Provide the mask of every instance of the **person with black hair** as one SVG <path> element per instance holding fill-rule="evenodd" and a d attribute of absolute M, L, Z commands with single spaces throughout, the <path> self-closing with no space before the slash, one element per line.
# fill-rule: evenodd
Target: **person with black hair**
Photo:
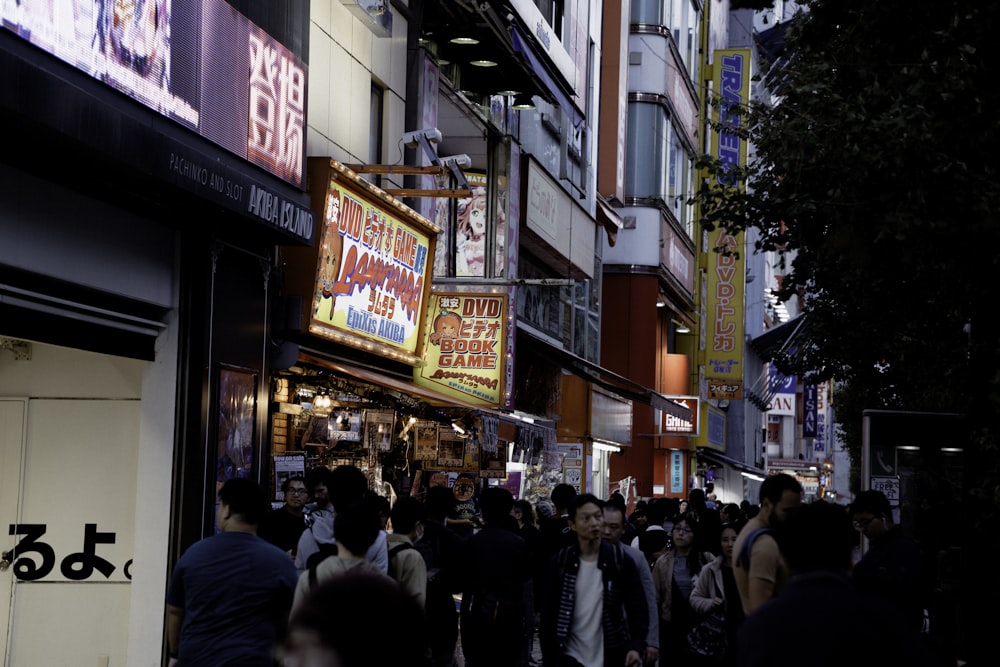
<path fill-rule="evenodd" d="M 725 632 L 725 644 L 720 654 L 705 658 L 704 665 L 735 665 L 735 657 L 737 632 L 745 617 L 733 572 L 734 548 L 737 537 L 743 526 L 743 521 L 722 523 L 720 537 L 720 554 L 703 569 L 695 584 L 689 599 L 691 606 L 701 619 L 712 613 L 720 614 Z"/>
<path fill-rule="evenodd" d="M 647 564 L 651 569 L 655 562 L 671 545 L 671 533 L 665 529 L 664 524 L 667 519 L 667 508 L 666 499 L 654 498 L 647 504 L 646 513 L 648 520 L 648 525 L 646 529 L 634 537 L 630 546 L 642 552 L 647 560 Z"/>
<path fill-rule="evenodd" d="M 308 491 L 304 478 L 300 476 L 294 476 L 286 479 L 282 482 L 281 489 L 284 499 L 284 506 L 268 511 L 264 516 L 258 528 L 258 536 L 285 551 L 294 559 L 298 542 L 306 526 L 303 509 L 308 497 Z"/>
<path fill-rule="evenodd" d="M 336 553 L 335 516 L 339 508 L 363 501 L 374 501 L 374 495 L 370 489 L 368 479 L 362 470 L 353 465 L 344 464 L 317 476 L 313 494 L 317 494 L 321 484 L 326 488 L 329 500 L 328 510 L 319 508 L 310 513 L 307 520 L 308 529 L 303 532 L 298 543 L 294 566 L 301 572 L 306 571 L 311 564 Z M 386 531 L 380 529 L 376 538 L 369 548 L 366 556 L 382 573 L 388 573 L 388 552 Z"/>
<path fill-rule="evenodd" d="M 904 533 L 901 526 L 895 523 L 891 506 L 885 494 L 877 490 L 866 490 L 858 494 L 848 510 L 855 528 L 868 539 L 868 549 L 854 567 L 852 573 L 853 581 L 860 591 L 881 596 L 899 609 L 914 630 L 921 631 L 929 593 L 929 586 L 922 570 L 921 553 L 918 544 Z"/>
<path fill-rule="evenodd" d="M 216 518 L 220 533 L 200 540 L 185 551 L 174 567 L 166 596 L 167 609 L 166 630 L 171 665 L 229 665 L 272 667 L 276 644 L 282 640 L 298 575 L 287 553 L 257 536 L 257 527 L 267 508 L 266 494 L 253 480 L 235 478 L 226 481 L 219 490 Z"/>
<path fill-rule="evenodd" d="M 603 540 L 603 501 L 586 492 L 575 497 L 568 510 L 570 526 L 577 540 L 562 548 L 550 562 L 542 605 L 540 634 L 544 665 L 551 667 L 574 667 L 589 665 L 640 667 L 648 633 L 649 613 L 645 591 L 635 564 L 622 547 Z"/>
<path fill-rule="evenodd" d="M 937 664 L 917 633 L 907 626 L 899 611 L 883 599 L 861 593 L 850 583 L 849 572 L 856 535 L 844 507 L 821 501 L 788 509 L 786 518 L 774 532 L 792 575 L 781 593 L 747 616 L 738 633 L 737 667 L 797 667 L 805 662 L 814 667 L 884 667 L 888 665 L 905 665 L 909 667 L 930 667 Z"/>
<path fill-rule="evenodd" d="M 427 568 L 424 559 L 413 545 L 423 530 L 423 521 L 426 514 L 424 504 L 413 496 L 405 496 L 398 499 L 390 511 L 389 518 L 392 532 L 387 535 L 387 541 L 389 561 L 389 575 L 400 584 L 404 591 L 417 601 L 421 609 L 425 607 L 427 583 Z"/>
<path fill-rule="evenodd" d="M 391 579 L 378 573 L 357 572 L 350 575 L 335 577 L 321 584 L 304 598 L 290 618 L 288 639 L 283 650 L 282 667 L 367 667 L 371 665 L 404 665 L 408 667 L 424 667 L 428 664 L 426 654 L 427 623 L 416 602 Z M 387 641 L 387 628 L 392 638 Z"/>
<path fill-rule="evenodd" d="M 445 523 L 454 499 L 452 491 L 444 486 L 432 486 L 427 491 L 424 501 L 425 517 L 422 523 L 423 533 L 414 543 L 415 548 L 423 556 L 427 570 L 427 587 L 425 609 L 428 622 L 428 642 L 430 650 L 431 664 L 435 667 L 454 667 L 456 647 L 459 631 L 458 627 L 459 615 L 452 595 L 461 591 L 458 573 L 463 542 Z"/>
<path fill-rule="evenodd" d="M 672 533 L 672 546 L 659 557 L 653 566 L 652 573 L 659 614 L 660 648 L 662 655 L 670 655 L 670 664 L 678 667 L 695 664 L 697 657 L 690 652 L 686 642 L 687 633 L 697 623 L 698 618 L 690 603 L 691 594 L 705 567 L 714 559 L 714 555 L 701 547 L 699 530 L 702 528 L 692 512 L 676 518 Z"/>
<path fill-rule="evenodd" d="M 334 519 L 334 529 L 337 535 L 337 553 L 311 564 L 309 568 L 299 576 L 295 589 L 292 610 L 293 615 L 310 592 L 324 582 L 338 576 L 363 572 L 378 574 L 388 577 L 373 563 L 368 560 L 365 555 L 380 533 L 380 526 L 377 509 L 371 498 L 360 500 L 341 507 Z"/>
<path fill-rule="evenodd" d="M 515 502 L 510 491 L 502 487 L 486 487 L 480 495 L 479 504 L 485 525 L 464 544 L 461 570 L 462 594 L 460 629 L 463 654 L 468 667 L 508 667 L 519 664 L 528 625 L 525 620 L 534 613 L 531 607 L 531 566 L 527 544 L 517 533 L 517 524 L 511 513 Z"/>

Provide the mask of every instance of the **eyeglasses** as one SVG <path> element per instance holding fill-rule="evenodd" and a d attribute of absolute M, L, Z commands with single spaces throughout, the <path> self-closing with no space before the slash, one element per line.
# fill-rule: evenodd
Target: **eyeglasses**
<path fill-rule="evenodd" d="M 289 494 L 297 494 L 304 495 L 308 493 L 307 488 L 291 488 L 286 492 Z"/>
<path fill-rule="evenodd" d="M 683 533 L 693 533 L 693 530 L 691 528 L 683 526 L 677 526 L 672 529 L 676 532 Z"/>
<path fill-rule="evenodd" d="M 853 521 L 853 527 L 857 530 L 862 530 L 867 528 L 876 517 L 868 517 Z"/>

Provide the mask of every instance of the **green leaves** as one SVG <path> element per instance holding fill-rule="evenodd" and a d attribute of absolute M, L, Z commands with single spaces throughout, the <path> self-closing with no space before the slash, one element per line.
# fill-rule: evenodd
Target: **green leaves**
<path fill-rule="evenodd" d="M 996 274 L 1000 252 L 1000 181 L 998 177 L 1000 88 L 994 84 L 1000 68 L 1000 51 L 991 47 L 1000 24 L 1000 7 L 971 0 L 890 0 L 876 3 L 857 0 L 812 0 L 787 32 L 781 67 L 763 78 L 774 86 L 774 105 L 755 104 L 741 111 L 757 157 L 745 168 L 746 190 L 724 187 L 713 177 L 719 167 L 707 155 L 698 160 L 708 176 L 695 197 L 705 229 L 725 225 L 737 230 L 752 227 L 759 231 L 758 251 L 779 251 L 789 259 L 780 297 L 802 296 L 810 324 L 798 370 L 843 379 L 842 394 L 856 397 L 844 405 L 974 412 L 984 423 L 1000 405 L 1000 338 L 991 311 L 1000 300 L 1000 282 Z M 839 419 L 860 420 L 860 411 L 837 410 Z M 971 340 L 961 329 L 972 318 L 977 334 Z M 874 372 L 875 363 L 885 364 L 887 372 Z M 996 440 L 999 425 L 987 429 Z"/>

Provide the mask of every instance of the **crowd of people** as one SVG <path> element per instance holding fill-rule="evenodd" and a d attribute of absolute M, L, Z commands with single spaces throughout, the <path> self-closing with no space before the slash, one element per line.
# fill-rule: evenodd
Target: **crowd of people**
<path fill-rule="evenodd" d="M 688 667 L 799 665 L 946 665 L 927 633 L 927 585 L 918 546 L 902 532 L 883 493 L 863 491 L 850 506 L 802 502 L 802 487 L 794 477 L 778 473 L 763 480 L 756 503 L 718 503 L 710 489 L 692 489 L 687 498 L 654 498 L 629 507 L 619 493 L 605 501 L 564 483 L 554 487 L 548 500 L 535 505 L 496 485 L 477 489 L 433 486 L 417 496 L 399 497 L 393 505 L 370 491 L 364 472 L 350 465 L 284 481 L 284 506 L 269 510 L 265 492 L 252 480 L 230 479 L 218 491 L 217 534 L 192 545 L 176 563 L 167 592 L 167 644 L 171 666 L 351 667 L 405 664 L 432 667 Z M 861 535 L 868 547 L 860 557 Z"/>

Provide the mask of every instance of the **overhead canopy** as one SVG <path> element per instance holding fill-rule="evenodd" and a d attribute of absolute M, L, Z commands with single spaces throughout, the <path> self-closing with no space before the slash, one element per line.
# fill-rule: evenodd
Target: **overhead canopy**
<path fill-rule="evenodd" d="M 791 349 L 795 344 L 796 340 L 804 330 L 806 320 L 804 315 L 799 315 L 776 327 L 769 329 L 762 334 L 750 340 L 750 346 L 762 359 L 771 360 Z"/>
<path fill-rule="evenodd" d="M 532 343 L 543 347 L 561 367 L 573 372 L 586 380 L 622 397 L 637 401 L 680 419 L 690 421 L 693 417 L 691 409 L 684 406 L 648 387 L 584 359 L 552 344 L 519 327 L 518 334 L 530 339 Z"/>
<path fill-rule="evenodd" d="M 306 363 L 330 369 L 339 373 L 348 375 L 360 380 L 420 399 L 435 407 L 459 407 L 474 410 L 484 409 L 481 407 L 416 384 L 410 381 L 392 376 L 382 372 L 348 363 L 306 353 L 302 353 L 299 358 Z"/>
<path fill-rule="evenodd" d="M 721 465 L 728 466 L 741 471 L 758 475 L 763 476 L 764 472 L 762 469 L 754 467 L 742 461 L 730 457 L 719 451 L 704 447 L 699 447 L 696 452 L 698 459 Z"/>

